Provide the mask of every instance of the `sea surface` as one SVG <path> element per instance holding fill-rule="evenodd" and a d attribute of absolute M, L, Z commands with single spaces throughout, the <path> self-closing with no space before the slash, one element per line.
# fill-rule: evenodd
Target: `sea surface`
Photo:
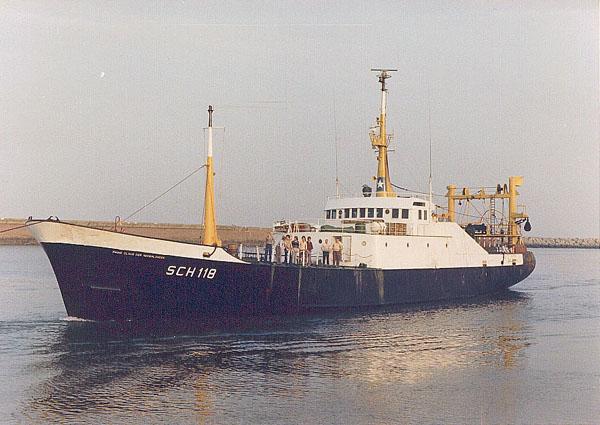
<path fill-rule="evenodd" d="M 287 318 L 217 321 L 161 325 L 93 323 L 67 318 L 50 264 L 40 247 L 2 247 L 0 254 L 0 423 L 147 424 L 351 424 L 434 423 L 533 424 L 600 423 L 600 250 L 534 249 L 539 264 L 527 280 L 499 296 L 462 302 L 383 309 L 320 313 Z"/>

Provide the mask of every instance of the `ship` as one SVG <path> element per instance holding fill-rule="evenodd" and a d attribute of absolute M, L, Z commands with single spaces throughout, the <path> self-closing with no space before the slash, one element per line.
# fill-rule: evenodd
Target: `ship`
<path fill-rule="evenodd" d="M 200 243 L 187 243 L 124 233 L 116 228 L 111 230 L 94 228 L 62 221 L 54 217 L 28 221 L 29 230 L 43 248 L 52 266 L 68 316 L 91 320 L 138 321 L 182 320 L 205 317 L 258 316 L 296 314 L 304 311 L 337 308 L 374 308 L 399 304 L 426 303 L 486 295 L 506 290 L 526 278 L 535 268 L 535 257 L 522 242 L 521 227 L 530 228 L 529 216 L 517 202 L 517 188 L 523 184 L 523 176 L 511 176 L 507 184 L 474 190 L 448 185 L 446 208 L 434 204 L 429 180 L 429 193 L 396 193 L 390 175 L 388 160 L 391 136 L 387 131 L 387 81 L 394 69 L 376 69 L 381 99 L 379 115 L 369 131 L 370 145 L 377 153 L 377 173 L 371 180 L 375 190 L 367 183 L 356 196 L 333 196 L 325 202 L 322 219 L 314 221 L 290 219 L 275 221 L 272 230 L 276 248 L 250 258 L 241 250 L 223 246 L 218 236 L 215 210 L 213 148 L 213 107 L 208 108 L 206 175 L 204 197 L 204 234 Z M 459 223 L 457 204 L 485 201 L 489 207 L 478 219 Z M 310 255 L 303 249 L 309 237 L 314 248 Z M 503 215 L 498 205 L 508 203 L 507 213 Z M 297 239 L 301 245 L 288 242 Z"/>

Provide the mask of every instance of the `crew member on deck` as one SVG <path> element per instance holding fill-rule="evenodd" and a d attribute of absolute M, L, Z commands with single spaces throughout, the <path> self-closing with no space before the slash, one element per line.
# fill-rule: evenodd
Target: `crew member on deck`
<path fill-rule="evenodd" d="M 307 262 L 306 263 L 307 246 L 306 237 L 302 236 L 299 244 L 300 256 L 299 263 L 304 266 Z"/>
<path fill-rule="evenodd" d="M 282 236 L 281 240 L 277 244 L 275 248 L 275 260 L 277 264 L 281 264 L 282 260 L 282 254 L 285 248 L 284 246 L 284 242 L 285 236 Z"/>
<path fill-rule="evenodd" d="M 336 237 L 334 240 L 332 247 L 333 255 L 333 265 L 335 266 L 339 266 L 342 258 L 343 250 L 343 245 L 341 241 L 341 239 Z"/>
<path fill-rule="evenodd" d="M 299 254 L 299 241 L 297 236 L 294 236 L 294 238 L 291 242 L 291 248 L 292 246 L 291 255 L 291 262 L 295 264 L 298 264 Z"/>
<path fill-rule="evenodd" d="M 314 247 L 310 236 L 308 236 L 307 239 L 307 265 L 311 266 L 310 265 L 312 264 L 312 252 Z"/>
<path fill-rule="evenodd" d="M 265 242 L 265 246 L 264 261 L 267 262 L 271 262 L 272 260 L 272 248 L 274 243 L 274 239 L 272 234 L 270 231 L 267 235 Z"/>
<path fill-rule="evenodd" d="M 285 236 L 284 243 L 284 247 L 285 259 L 284 261 L 287 265 L 291 262 L 292 244 L 290 235 L 289 234 Z"/>
<path fill-rule="evenodd" d="M 329 255 L 331 250 L 331 245 L 327 238 L 325 239 L 323 243 L 321 245 L 321 249 L 323 256 L 323 260 L 322 260 L 324 265 L 330 265 Z"/>

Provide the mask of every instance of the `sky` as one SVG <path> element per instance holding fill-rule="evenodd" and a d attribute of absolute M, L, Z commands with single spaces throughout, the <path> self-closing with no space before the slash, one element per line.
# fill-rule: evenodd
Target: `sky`
<path fill-rule="evenodd" d="M 398 68 L 388 82 L 388 129 L 395 133 L 389 160 L 393 184 L 427 192 L 430 138 L 434 194 L 444 194 L 447 186 L 491 186 L 507 182 L 510 175 L 525 176 L 519 199 L 532 219 L 532 236 L 598 237 L 600 233 L 600 163 L 599 10 L 597 1 L 272 1 L 162 2 L 140 1 L 82 2 L 0 2 L 0 217 L 57 216 L 63 219 L 113 220 L 115 216 L 126 217 L 205 163 L 207 106 L 214 105 L 215 143 L 217 223 L 264 227 L 281 218 L 318 219 L 327 196 L 334 196 L 337 173 L 343 194 L 357 194 L 376 172 L 376 153 L 371 149 L 368 132 L 379 112 L 379 84 L 371 68 Z M 201 223 L 205 174 L 201 170 L 131 219 L 152 222 Z"/>

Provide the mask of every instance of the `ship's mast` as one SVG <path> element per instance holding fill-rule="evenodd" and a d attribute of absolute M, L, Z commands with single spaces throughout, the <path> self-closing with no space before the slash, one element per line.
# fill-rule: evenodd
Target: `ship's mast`
<path fill-rule="evenodd" d="M 371 69 L 371 71 L 375 71 L 379 73 L 378 78 L 381 85 L 381 100 L 380 115 L 377 121 L 377 125 L 372 130 L 370 134 L 371 141 L 373 149 L 378 149 L 378 167 L 376 181 L 376 197 L 395 197 L 396 195 L 392 187 L 389 172 L 387 152 L 388 150 L 388 139 L 386 131 L 386 119 L 387 91 L 385 83 L 386 79 L 392 77 L 388 72 L 397 71 L 396 69 Z M 380 129 L 377 135 L 373 130 L 376 128 Z"/>
<path fill-rule="evenodd" d="M 221 242 L 218 237 L 217 232 L 215 212 L 214 191 L 213 151 L 213 130 L 212 119 L 213 109 L 212 105 L 209 105 L 208 110 L 208 142 L 207 151 L 206 174 L 205 199 L 204 204 L 204 229 L 203 244 L 207 245 L 220 246 Z"/>

